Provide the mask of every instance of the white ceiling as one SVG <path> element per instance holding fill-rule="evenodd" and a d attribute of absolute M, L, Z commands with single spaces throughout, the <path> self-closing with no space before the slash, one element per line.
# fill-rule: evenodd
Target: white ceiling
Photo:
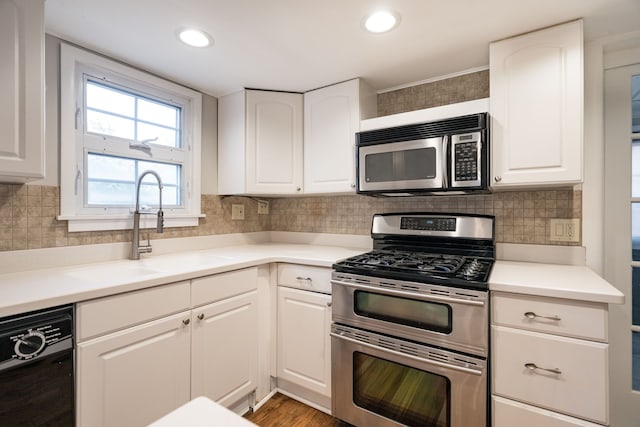
<path fill-rule="evenodd" d="M 374 88 L 381 90 L 485 66 L 488 62 L 488 42 L 577 18 L 584 18 L 586 40 L 640 29 L 640 0 L 46 0 L 46 32 L 218 97 L 246 87 L 301 92 L 357 77 L 365 78 Z M 400 26 L 387 34 L 371 35 L 362 30 L 363 16 L 386 5 L 401 16 Z M 189 48 L 177 40 L 176 30 L 191 26 L 204 30 L 215 38 L 214 46 L 205 49 Z"/>

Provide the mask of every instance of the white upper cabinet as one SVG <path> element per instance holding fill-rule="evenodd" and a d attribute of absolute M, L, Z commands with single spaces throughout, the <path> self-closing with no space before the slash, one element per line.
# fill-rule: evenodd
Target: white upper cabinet
<path fill-rule="evenodd" d="M 377 107 L 376 93 L 359 78 L 311 91 L 304 94 L 304 193 L 342 193 L 355 191 L 355 134 L 360 128 L 360 120 L 375 116 Z"/>
<path fill-rule="evenodd" d="M 2 134 L 0 141 L 0 182 L 22 182 L 44 178 L 44 0 L 3 0 L 0 4 L 0 69 L 0 127 Z"/>
<path fill-rule="evenodd" d="M 302 127 L 303 94 L 253 90 L 245 90 L 219 99 L 218 148 L 218 189 L 220 194 L 297 194 L 302 192 L 303 132 Z"/>
<path fill-rule="evenodd" d="M 496 188 L 514 186 L 552 185 L 578 183 L 582 181 L 583 95 L 583 38 L 582 21 L 574 21 L 490 44 L 490 99 L 492 155 L 492 186 Z"/>

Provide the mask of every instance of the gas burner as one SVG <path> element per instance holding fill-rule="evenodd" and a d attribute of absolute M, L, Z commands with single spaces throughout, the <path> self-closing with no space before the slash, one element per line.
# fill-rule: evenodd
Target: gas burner
<path fill-rule="evenodd" d="M 334 264 L 334 269 L 339 272 L 417 282 L 439 284 L 486 290 L 488 286 L 488 280 L 495 258 L 495 247 L 493 231 L 493 218 L 486 216 L 457 214 L 433 214 L 407 213 L 405 214 L 380 214 L 374 215 L 372 227 L 373 251 L 352 257 Z"/>

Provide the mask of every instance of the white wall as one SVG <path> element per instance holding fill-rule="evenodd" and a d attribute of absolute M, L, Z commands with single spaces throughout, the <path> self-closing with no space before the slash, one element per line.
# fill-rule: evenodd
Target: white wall
<path fill-rule="evenodd" d="M 60 152 L 59 115 L 59 62 L 60 40 L 47 34 L 45 42 L 45 56 L 46 114 L 45 121 L 46 125 L 45 136 L 46 170 L 45 179 L 31 182 L 36 185 L 60 186 L 60 156 L 65 154 Z M 217 98 L 203 94 L 202 105 L 202 147 L 201 156 L 202 194 L 217 194 Z"/>

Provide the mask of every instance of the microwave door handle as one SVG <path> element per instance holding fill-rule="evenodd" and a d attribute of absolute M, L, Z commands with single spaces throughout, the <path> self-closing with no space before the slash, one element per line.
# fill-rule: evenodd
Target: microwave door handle
<path fill-rule="evenodd" d="M 442 164 L 442 177 L 443 179 L 442 188 L 449 188 L 448 169 L 448 135 L 443 135 L 443 141 L 442 145 L 443 149 L 441 166 Z"/>

